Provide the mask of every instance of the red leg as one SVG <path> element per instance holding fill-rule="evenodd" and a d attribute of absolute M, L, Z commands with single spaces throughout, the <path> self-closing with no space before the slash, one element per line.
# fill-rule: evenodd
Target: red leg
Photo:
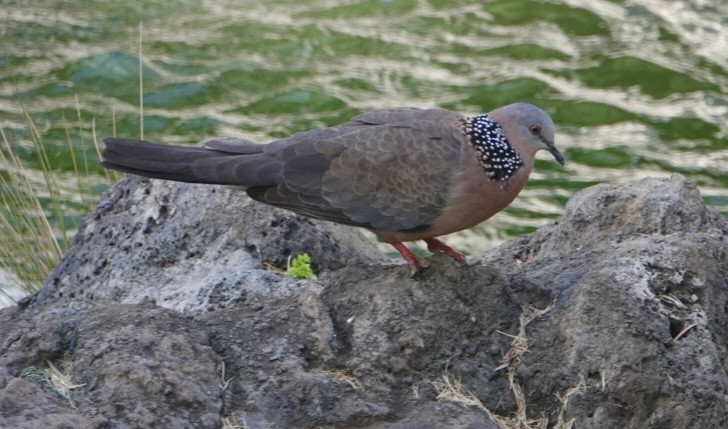
<path fill-rule="evenodd" d="M 399 242 L 390 243 L 400 254 L 407 263 L 410 268 L 411 273 L 416 274 L 419 268 L 418 259 L 414 253 L 406 247 L 403 243 Z"/>
<path fill-rule="evenodd" d="M 457 251 L 452 248 L 440 240 L 436 238 L 428 238 L 423 240 L 427 243 L 429 251 L 433 253 L 440 252 L 444 253 L 450 256 L 460 263 L 465 264 L 466 261 L 464 255 Z"/>

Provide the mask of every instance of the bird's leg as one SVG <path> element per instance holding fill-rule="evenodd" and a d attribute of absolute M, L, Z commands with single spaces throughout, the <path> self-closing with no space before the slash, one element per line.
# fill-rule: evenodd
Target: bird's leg
<path fill-rule="evenodd" d="M 424 240 L 428 246 L 428 250 L 433 253 L 440 252 L 444 253 L 450 256 L 458 262 L 464 265 L 466 261 L 464 255 L 457 251 L 452 248 L 440 240 L 436 238 L 428 238 Z"/>
<path fill-rule="evenodd" d="M 401 242 L 393 242 L 389 244 L 391 244 L 400 254 L 407 263 L 409 267 L 412 274 L 413 275 L 417 273 L 420 266 L 426 268 L 430 265 L 424 261 L 419 261 L 415 254 Z"/>

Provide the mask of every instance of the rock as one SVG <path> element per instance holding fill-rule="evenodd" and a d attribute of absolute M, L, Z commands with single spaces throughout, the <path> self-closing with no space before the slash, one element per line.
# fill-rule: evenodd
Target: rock
<path fill-rule="evenodd" d="M 288 257 L 307 252 L 313 258 L 315 270 L 334 270 L 351 263 L 370 263 L 384 260 L 358 231 L 328 223 L 316 223 L 283 210 L 275 210 L 251 200 L 242 192 L 219 186 L 188 185 L 143 179 L 133 176 L 111 189 L 96 209 L 80 227 L 72 249 L 52 274 L 37 297 L 41 306 L 46 302 L 63 303 L 70 307 L 84 308 L 104 300 L 130 304 L 152 299 L 162 306 L 186 312 L 206 311 L 233 305 L 249 294 L 286 295 L 298 287 L 298 282 L 268 271 L 261 262 L 285 269 Z"/>
<path fill-rule="evenodd" d="M 695 186 L 677 174 L 667 179 L 647 179 L 627 185 L 599 185 L 575 194 L 561 220 L 493 249 L 462 267 L 442 254 L 431 257 L 432 267 L 411 279 L 404 264 L 382 260 L 374 245 L 352 228 L 311 221 L 251 202 L 241 193 L 220 188 L 129 179 L 114 187 L 81 227 L 73 247 L 37 295 L 17 306 L 0 310 L 0 427 L 146 427 L 197 428 L 233 426 L 256 428 L 496 428 L 546 425 L 556 428 L 679 428 L 728 427 L 728 375 L 725 370 L 728 340 L 728 222 L 716 211 L 706 208 Z M 293 280 L 266 269 L 263 260 L 281 268 L 289 257 L 305 251 L 313 257 L 318 281 Z M 72 389 L 63 396 L 45 379 L 50 364 L 65 372 Z"/>

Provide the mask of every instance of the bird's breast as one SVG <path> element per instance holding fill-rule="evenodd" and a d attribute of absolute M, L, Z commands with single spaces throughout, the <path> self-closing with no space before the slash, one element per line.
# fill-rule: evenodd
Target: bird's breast
<path fill-rule="evenodd" d="M 412 241 L 449 234 L 470 228 L 486 220 L 502 210 L 510 204 L 521 191 L 528 179 L 532 166 L 528 163 L 520 167 L 505 185 L 500 182 L 489 177 L 475 156 L 465 159 L 460 169 L 453 174 L 450 183 L 450 190 L 446 205 L 443 211 L 434 221 L 430 227 L 424 230 L 414 232 L 374 231 L 380 241 L 386 242 L 405 241 Z"/>
<path fill-rule="evenodd" d="M 522 190 L 528 178 L 530 172 L 524 167 L 520 168 L 505 185 L 500 181 L 491 179 L 478 164 L 465 170 L 455 183 L 445 211 L 433 224 L 433 229 L 440 235 L 452 233 L 472 227 L 488 219 L 508 206 Z"/>

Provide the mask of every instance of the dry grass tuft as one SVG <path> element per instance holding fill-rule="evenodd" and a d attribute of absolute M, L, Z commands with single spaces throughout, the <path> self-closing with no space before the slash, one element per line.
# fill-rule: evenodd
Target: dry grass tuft
<path fill-rule="evenodd" d="M 68 399 L 69 403 L 73 404 L 72 397 L 72 391 L 85 385 L 85 383 L 81 384 L 76 384 L 71 381 L 71 376 L 69 370 L 62 372 L 50 361 L 46 360 L 48 367 L 46 371 L 48 381 L 55 391 L 63 397 Z M 71 364 L 66 364 L 65 367 L 69 368 Z"/>
<path fill-rule="evenodd" d="M 251 429 L 246 423 L 244 416 L 241 423 L 238 419 L 234 415 L 230 415 L 222 419 L 223 424 L 222 429 Z"/>
<path fill-rule="evenodd" d="M 573 418 L 566 421 L 564 419 L 564 415 L 568 409 L 569 400 L 572 396 L 583 393 L 586 388 L 586 383 L 583 377 L 580 377 L 579 383 L 575 386 L 566 390 L 563 396 L 556 394 L 561 404 L 559 410 L 556 423 L 553 429 L 572 429 L 574 425 L 575 419 Z"/>
<path fill-rule="evenodd" d="M 272 272 L 281 273 L 285 273 L 285 270 L 279 267 L 268 261 L 264 261 L 263 264 L 266 270 Z"/>
<path fill-rule="evenodd" d="M 544 429 L 548 427 L 549 420 L 547 416 L 528 418 L 526 399 L 521 386 L 517 381 L 515 377 L 516 370 L 520 363 L 523 355 L 528 351 L 528 340 L 526 334 L 526 327 L 529 323 L 546 315 L 553 307 L 553 303 L 544 309 L 526 308 L 519 319 L 519 332 L 515 334 L 500 333 L 513 339 L 509 348 L 503 355 L 502 364 L 495 370 L 506 370 L 506 374 L 512 394 L 516 403 L 516 410 L 509 416 L 498 415 L 489 410 L 473 393 L 466 390 L 460 380 L 452 375 L 446 370 L 441 379 L 432 383 L 438 393 L 437 401 L 450 401 L 466 407 L 475 407 L 486 413 L 490 419 L 503 429 Z M 561 403 L 554 429 L 573 429 L 574 419 L 564 421 L 570 398 L 575 395 L 580 394 L 586 389 L 586 385 L 582 377 L 579 383 L 565 392 L 563 396 L 558 396 Z"/>
<path fill-rule="evenodd" d="M 40 370 L 34 367 L 25 368 L 22 372 L 21 377 L 27 380 L 39 383 L 46 390 L 48 390 L 58 395 L 66 401 L 72 408 L 76 408 L 73 398 L 73 391 L 85 385 L 86 384 L 75 384 L 71 381 L 71 377 L 69 369 L 71 365 L 67 362 L 60 366 L 67 368 L 65 371 L 60 371 L 50 360 L 45 360 L 48 368 L 44 370 Z"/>
<path fill-rule="evenodd" d="M 221 363 L 221 375 L 220 386 L 223 391 L 224 391 L 229 387 L 230 383 L 233 379 L 234 378 L 227 378 L 226 375 L 226 370 L 225 363 L 223 360 Z"/>
<path fill-rule="evenodd" d="M 0 268 L 16 275 L 27 293 L 34 293 L 60 260 L 70 245 L 71 238 L 77 227 L 77 218 L 91 210 L 99 198 L 92 189 L 99 184 L 98 178 L 91 175 L 89 163 L 97 162 L 88 153 L 83 130 L 79 125 L 78 133 L 73 130 L 62 114 L 63 126 L 66 133 L 66 143 L 72 167 L 70 172 L 59 172 L 47 148 L 52 146 L 44 142 L 42 133 L 37 128 L 25 106 L 21 106 L 24 114 L 31 152 L 38 167 L 32 169 L 18 156 L 26 141 L 10 141 L 4 130 L 0 127 Z M 117 180 L 121 175 L 107 171 L 105 176 L 108 185 Z M 96 153 L 100 158 L 100 148 L 93 129 L 93 143 Z M 80 106 L 76 99 L 77 121 L 82 122 Z"/>
<path fill-rule="evenodd" d="M 698 324 L 697 323 L 693 323 L 691 324 L 686 326 L 673 338 L 673 342 L 677 341 L 690 331 L 692 329 L 698 326 Z"/>
<path fill-rule="evenodd" d="M 324 375 L 338 382 L 342 382 L 347 384 L 355 390 L 361 391 L 364 390 L 364 387 L 360 380 L 353 375 L 349 374 L 342 370 L 338 369 L 318 369 L 312 372 Z"/>
<path fill-rule="evenodd" d="M 62 247 L 41 202 L 46 196 L 53 201 L 60 201 L 56 182 L 49 179 L 47 173 L 43 182 L 32 176 L 16 154 L 4 131 L 0 128 L 3 147 L 0 151 L 0 166 L 5 174 L 0 174 L 0 200 L 2 204 L 2 216 L 0 216 L 0 260 L 3 266 L 15 273 L 29 292 L 33 292 L 60 259 L 63 253 Z M 38 156 L 44 169 L 47 165 L 47 156 L 43 145 L 36 145 L 41 151 Z"/>
<path fill-rule="evenodd" d="M 507 420 L 493 413 L 473 394 L 465 389 L 460 379 L 452 377 L 446 369 L 440 380 L 431 383 L 438 393 L 436 399 L 439 401 L 446 401 L 455 403 L 465 407 L 474 407 L 479 409 L 485 413 L 493 421 L 504 429 L 509 429 Z"/>

